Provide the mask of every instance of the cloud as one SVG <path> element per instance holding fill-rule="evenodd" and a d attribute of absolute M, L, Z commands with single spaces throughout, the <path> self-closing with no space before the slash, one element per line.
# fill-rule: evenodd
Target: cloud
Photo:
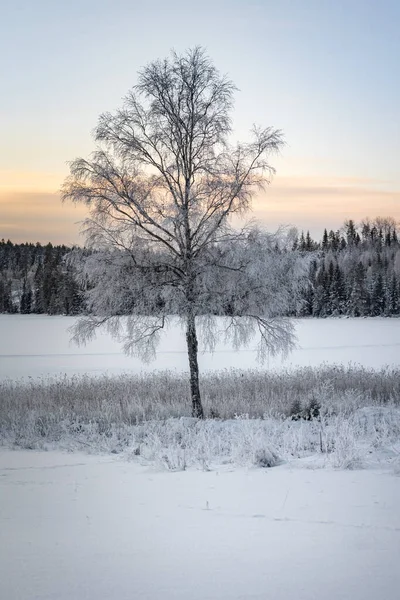
<path fill-rule="evenodd" d="M 62 204 L 57 193 L 39 192 L 9 192 L 5 193 L 0 190 L 0 238 L 8 238 L 15 242 L 37 242 L 46 243 L 50 241 L 54 243 L 64 243 L 70 245 L 83 242 L 79 235 L 79 226 L 78 222 L 83 220 L 86 215 L 85 207 L 68 204 Z"/>
<path fill-rule="evenodd" d="M 58 190 L 62 181 L 65 177 L 66 173 L 57 173 L 11 170 L 0 170 L 0 194 L 13 194 L 21 192 L 28 193 L 36 192 L 54 193 Z"/>
<path fill-rule="evenodd" d="M 346 219 L 351 218 L 358 221 L 367 216 L 390 216 L 400 220 L 400 189 L 394 185 L 369 178 L 346 177 L 338 178 L 277 176 L 264 192 L 257 194 L 253 203 L 253 216 L 271 230 L 281 225 L 293 225 L 304 230 L 310 230 L 313 236 L 319 239 L 324 228 L 331 229 L 338 229 Z M 52 191 L 31 191 L 0 188 L 0 238 L 9 238 L 15 242 L 34 241 L 71 244 L 84 242 L 79 235 L 79 224 L 86 216 L 86 207 L 60 203 L 59 194 Z"/>
<path fill-rule="evenodd" d="M 370 179 L 350 178 L 325 179 L 320 177 L 316 178 L 277 177 L 269 187 L 255 198 L 253 204 L 254 216 L 267 226 L 275 227 L 281 224 L 288 224 L 297 226 L 301 229 L 309 229 L 314 231 L 314 235 L 320 236 L 324 228 L 331 229 L 338 229 L 345 220 L 351 218 L 357 221 L 367 216 L 374 217 L 379 215 L 390 216 L 400 220 L 400 189 L 391 189 L 387 182 Z"/>

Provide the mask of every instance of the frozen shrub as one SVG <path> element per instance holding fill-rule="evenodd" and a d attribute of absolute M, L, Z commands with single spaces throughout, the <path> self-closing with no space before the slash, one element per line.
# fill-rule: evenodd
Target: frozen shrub
<path fill-rule="evenodd" d="M 361 448 L 358 446 L 355 432 L 348 421 L 344 420 L 334 429 L 332 443 L 333 451 L 331 457 L 332 465 L 337 468 L 348 469 L 361 468 L 363 464 Z"/>
<path fill-rule="evenodd" d="M 290 412 L 289 415 L 292 419 L 293 420 L 298 420 L 303 417 L 302 416 L 302 407 L 299 399 L 298 398 L 293 401 L 293 402 L 290 408 Z"/>
<path fill-rule="evenodd" d="M 254 462 L 255 466 L 266 468 L 266 467 L 270 468 L 278 465 L 282 463 L 277 454 L 270 449 L 264 448 L 260 449 L 257 449 L 254 454 Z"/>
<path fill-rule="evenodd" d="M 306 405 L 303 412 L 304 416 L 303 418 L 307 420 L 311 420 L 316 419 L 320 416 L 321 406 L 319 402 L 313 397 L 311 397 L 311 398 Z"/>
<path fill-rule="evenodd" d="M 306 400 L 303 407 L 299 399 L 294 400 L 291 406 L 289 415 L 291 419 L 296 421 L 301 419 L 310 421 L 311 420 L 316 419 L 320 416 L 321 406 L 314 397 L 310 397 L 312 398 Z"/>

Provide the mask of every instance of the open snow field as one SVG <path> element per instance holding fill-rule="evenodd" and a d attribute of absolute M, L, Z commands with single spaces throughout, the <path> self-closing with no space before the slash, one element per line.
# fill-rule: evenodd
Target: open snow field
<path fill-rule="evenodd" d="M 258 600 L 398 600 L 400 587 L 400 478 L 381 471 L 343 471 L 300 469 L 285 465 L 271 469 L 247 469 L 211 471 L 161 472 L 113 457 L 3 450 L 0 454 L 0 599 L 9 600 Z"/>
<path fill-rule="evenodd" d="M 63 373 L 70 375 L 78 373 L 100 374 L 106 372 L 110 374 L 171 369 L 180 371 L 187 370 L 187 359 L 183 332 L 177 327 L 170 328 L 164 335 L 158 349 L 156 360 L 147 365 L 135 358 L 128 357 L 123 354 L 119 344 L 101 331 L 95 340 L 82 347 L 71 344 L 68 329 L 75 322 L 73 317 L 26 315 L 0 315 L 0 338 L 2 342 L 0 352 L 0 379 L 15 378 Z M 384 365 L 400 365 L 400 319 L 373 318 L 369 319 L 299 319 L 295 321 L 298 340 L 298 346 L 285 361 L 278 357 L 270 357 L 263 368 L 279 368 L 283 366 L 316 366 L 324 363 L 359 364 L 365 367 L 378 368 Z M 257 368 L 255 351 L 250 348 L 236 352 L 229 346 L 219 343 L 214 354 L 207 352 L 200 354 L 199 361 L 201 370 L 232 368 Z"/>

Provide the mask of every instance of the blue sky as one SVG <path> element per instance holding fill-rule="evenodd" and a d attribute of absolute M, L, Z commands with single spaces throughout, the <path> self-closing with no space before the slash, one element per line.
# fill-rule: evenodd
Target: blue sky
<path fill-rule="evenodd" d="M 181 51 L 198 44 L 205 47 L 218 68 L 230 76 L 240 90 L 236 95 L 234 119 L 236 137 L 243 140 L 253 122 L 283 128 L 288 145 L 275 163 L 277 174 L 266 194 L 254 200 L 255 215 L 272 229 L 281 223 L 291 223 L 319 235 L 323 227 L 338 228 L 345 218 L 384 215 L 400 218 L 400 81 L 398 61 L 400 54 L 400 1 L 323 0 L 269 1 L 140 2 L 123 0 L 0 1 L 2 17 L 0 24 L 0 74 L 3 85 L 0 97 L 0 236 L 17 240 L 77 242 L 77 221 L 83 216 L 82 210 L 60 205 L 57 192 L 67 172 L 66 161 L 88 154 L 93 148 L 91 133 L 101 112 L 117 108 L 126 92 L 135 84 L 137 69 L 154 59 L 166 56 L 171 48 Z"/>

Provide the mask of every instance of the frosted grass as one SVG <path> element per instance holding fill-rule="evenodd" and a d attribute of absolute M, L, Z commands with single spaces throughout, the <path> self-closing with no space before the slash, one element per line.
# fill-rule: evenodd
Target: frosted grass
<path fill-rule="evenodd" d="M 0 439 L 3 446 L 42 449 L 86 450 L 90 452 L 122 453 L 132 458 L 173 470 L 194 467 L 206 469 L 222 464 L 268 467 L 287 461 L 316 457 L 324 464 L 340 468 L 362 467 L 375 461 L 396 462 L 400 454 L 400 369 L 385 369 L 373 371 L 357 367 L 326 366 L 278 373 L 225 371 L 204 374 L 202 381 L 203 400 L 207 419 L 200 421 L 191 418 L 187 377 L 169 372 L 125 376 L 92 378 L 88 376 L 36 379 L 25 382 L 7 381 L 0 383 Z"/>

